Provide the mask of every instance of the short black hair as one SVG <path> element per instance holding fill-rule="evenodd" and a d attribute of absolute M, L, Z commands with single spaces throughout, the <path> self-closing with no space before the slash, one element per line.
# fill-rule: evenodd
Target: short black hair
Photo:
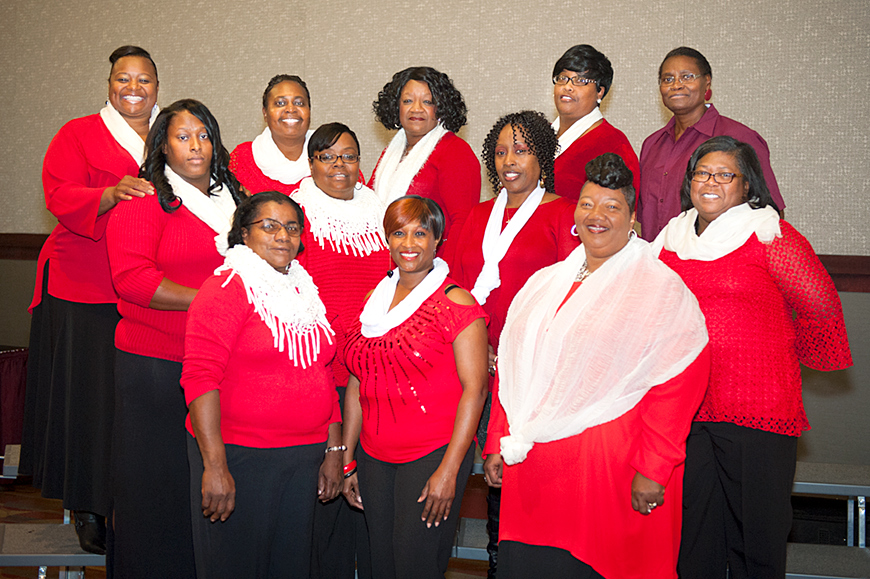
<path fill-rule="evenodd" d="M 279 84 L 283 82 L 293 82 L 299 85 L 305 92 L 309 108 L 311 105 L 310 93 L 306 84 L 300 77 L 295 75 L 280 74 L 271 78 L 263 94 L 262 101 L 264 110 L 268 108 L 268 97 L 272 89 Z"/>
<path fill-rule="evenodd" d="M 554 163 L 556 152 L 558 148 L 558 140 L 552 126 L 543 113 L 530 110 L 524 110 L 501 117 L 492 128 L 483 143 L 481 157 L 487 170 L 489 180 L 495 193 L 499 193 L 500 181 L 495 165 L 495 149 L 499 135 L 505 126 L 510 125 L 514 131 L 514 141 L 518 132 L 538 161 L 544 181 L 544 187 L 547 192 L 555 193 L 554 176 Z"/>
<path fill-rule="evenodd" d="M 445 228 L 445 217 L 443 211 L 436 201 L 414 194 L 402 196 L 395 200 L 387 207 L 384 218 L 384 228 L 387 238 L 394 232 L 415 221 L 419 222 L 422 228 L 432 233 L 434 237 L 442 242 Z"/>
<path fill-rule="evenodd" d="M 636 200 L 636 192 L 633 186 L 633 174 L 621 157 L 617 153 L 608 152 L 597 157 L 588 162 L 585 168 L 587 181 L 608 189 L 621 191 L 629 207 L 631 213 L 635 212 Z"/>
<path fill-rule="evenodd" d="M 696 63 L 701 74 L 709 76 L 712 80 L 712 72 L 710 64 L 704 56 L 698 50 L 688 47 L 683 46 L 674 49 L 667 53 L 667 54 L 660 65 L 658 71 L 658 77 L 661 78 L 663 67 L 666 61 L 671 58 L 681 56 L 692 58 Z"/>
<path fill-rule="evenodd" d="M 322 125 L 316 129 L 309 140 L 307 150 L 309 160 L 314 157 L 315 152 L 327 149 L 335 144 L 342 134 L 349 134 L 355 142 L 358 155 L 360 151 L 360 145 L 357 137 L 353 131 L 346 125 L 338 122 L 333 122 Z"/>
<path fill-rule="evenodd" d="M 614 73 L 611 63 L 605 55 L 589 45 L 581 44 L 569 48 L 557 61 L 553 70 L 553 79 L 564 70 L 575 72 L 595 81 L 599 88 L 604 88 L 604 97 L 608 93 L 612 85 Z"/>
<path fill-rule="evenodd" d="M 272 202 L 291 205 L 296 211 L 300 229 L 304 229 L 304 210 L 297 202 L 284 194 L 276 191 L 265 191 L 246 198 L 238 205 L 233 216 L 232 226 L 228 234 L 228 248 L 245 243 L 241 231 L 247 228 L 252 222 L 256 221 L 261 207 L 267 203 Z M 301 241 L 297 255 L 305 249 Z"/>
<path fill-rule="evenodd" d="M 711 138 L 700 145 L 691 156 L 688 163 L 681 190 L 681 210 L 685 211 L 693 207 L 691 196 L 692 175 L 699 161 L 709 153 L 718 152 L 723 152 L 733 156 L 737 162 L 739 170 L 748 186 L 746 197 L 751 208 L 758 209 L 769 206 L 779 210 L 767 186 L 761 166 L 756 153 L 753 147 L 730 136 L 724 135 Z"/>
<path fill-rule="evenodd" d="M 132 45 L 124 45 L 114 50 L 109 58 L 111 65 L 110 76 L 116 62 L 122 58 L 132 56 L 147 59 L 153 66 L 155 73 L 155 81 L 159 83 L 159 79 L 157 73 L 157 67 L 149 52 L 140 47 Z"/>
<path fill-rule="evenodd" d="M 160 111 L 146 138 L 146 158 L 139 170 L 139 177 L 149 180 L 155 188 L 160 204 L 164 211 L 171 213 L 180 207 L 181 201 L 174 193 L 165 175 L 166 157 L 164 147 L 167 142 L 168 127 L 173 117 L 180 112 L 187 111 L 198 119 L 204 124 L 213 148 L 210 164 L 210 177 L 212 182 L 207 190 L 210 193 L 226 185 L 237 206 L 243 197 L 239 182 L 229 168 L 230 155 L 222 143 L 218 123 L 206 106 L 195 99 L 182 99 L 171 104 Z"/>
<path fill-rule="evenodd" d="M 454 133 L 467 123 L 467 108 L 461 93 L 457 90 L 448 76 L 430 67 L 410 67 L 396 73 L 378 94 L 378 98 L 372 103 L 376 119 L 388 130 L 392 130 L 401 128 L 399 116 L 399 101 L 402 90 L 407 82 L 411 80 L 422 82 L 427 84 L 432 95 L 436 108 L 437 117 L 446 129 Z"/>

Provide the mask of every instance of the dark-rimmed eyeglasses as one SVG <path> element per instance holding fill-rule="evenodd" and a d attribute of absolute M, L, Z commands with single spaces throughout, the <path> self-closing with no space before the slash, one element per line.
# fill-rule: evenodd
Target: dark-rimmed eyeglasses
<path fill-rule="evenodd" d="M 334 164 L 340 157 L 345 164 L 355 164 L 359 162 L 361 156 L 356 154 L 346 153 L 341 155 L 337 155 L 330 153 L 322 153 L 313 157 L 314 158 L 325 164 Z"/>
<path fill-rule="evenodd" d="M 579 76 L 570 77 L 563 75 L 558 75 L 552 78 L 554 84 L 559 86 L 563 86 L 570 82 L 575 86 L 585 86 L 589 84 L 596 84 L 598 83 L 594 80 Z"/>
<path fill-rule="evenodd" d="M 715 183 L 722 184 L 730 184 L 735 177 L 743 177 L 743 174 L 728 172 L 712 173 L 704 171 L 694 171 L 691 175 L 692 181 L 702 183 L 709 181 L 710 177 L 713 177 Z"/>
<path fill-rule="evenodd" d="M 288 235 L 292 237 L 300 237 L 302 233 L 302 228 L 296 221 L 283 224 L 279 221 L 269 218 L 265 218 L 260 220 L 246 224 L 244 227 L 248 227 L 259 224 L 259 228 L 266 233 L 270 235 L 276 235 L 282 228 L 286 230 Z"/>
<path fill-rule="evenodd" d="M 659 84 L 663 86 L 669 86 L 673 84 L 678 81 L 682 84 L 689 84 L 702 77 L 703 75 L 699 74 L 689 73 L 685 73 L 677 76 L 671 75 L 664 76 L 660 79 Z"/>

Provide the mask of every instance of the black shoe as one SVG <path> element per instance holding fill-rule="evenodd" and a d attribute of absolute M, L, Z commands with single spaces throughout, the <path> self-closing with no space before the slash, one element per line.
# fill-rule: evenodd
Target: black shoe
<path fill-rule="evenodd" d="M 74 511 L 73 514 L 75 522 L 75 527 L 81 547 L 84 551 L 100 555 L 106 555 L 106 530 L 105 517 L 86 511 Z"/>

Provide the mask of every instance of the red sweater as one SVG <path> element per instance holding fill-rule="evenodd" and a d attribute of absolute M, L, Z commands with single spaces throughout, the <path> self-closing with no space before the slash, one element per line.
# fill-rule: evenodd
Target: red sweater
<path fill-rule="evenodd" d="M 633 185 L 637 194 L 640 189 L 640 172 L 638 159 L 626 136 L 622 132 L 603 120 L 601 124 L 579 138 L 565 151 L 556 158 L 554 166 L 555 186 L 555 193 L 575 203 L 579 198 L 582 187 L 586 181 L 586 163 L 607 152 L 616 153 L 621 157 L 633 174 Z"/>
<path fill-rule="evenodd" d="M 454 264 L 454 255 L 459 242 L 458 236 L 471 209 L 479 203 L 481 192 L 481 173 L 480 164 L 470 146 L 451 131 L 443 136 L 409 186 L 407 194 L 416 194 L 436 201 L 445 213 L 445 223 L 444 242 L 438 252 L 438 256 L 443 258 L 452 268 Z M 367 185 L 373 189 L 378 169 L 377 165 Z"/>
<path fill-rule="evenodd" d="M 113 287 L 106 248 L 105 230 L 111 211 L 98 216 L 101 197 L 105 189 L 116 185 L 126 175 L 137 175 L 139 168 L 135 160 L 114 139 L 99 115 L 95 114 L 73 120 L 64 125 L 50 143 L 44 159 L 42 178 L 47 208 L 59 221 L 40 251 L 34 295 L 30 310 L 40 303 L 43 281 L 44 263 L 49 260 L 49 294 L 64 300 L 82 303 L 116 303 L 117 296 Z M 136 203 L 136 199 L 121 204 Z"/>
<path fill-rule="evenodd" d="M 231 153 L 229 167 L 238 180 L 248 191 L 250 195 L 266 191 L 277 191 L 287 195 L 299 188 L 299 182 L 288 185 L 267 177 L 256 164 L 252 152 L 252 142 L 244 142 L 237 146 Z M 303 155 L 308 154 L 303 151 Z"/>
<path fill-rule="evenodd" d="M 452 341 L 477 318 L 487 318 L 480 305 L 467 306 L 454 303 L 443 290 L 454 282 L 449 277 L 407 321 L 378 338 L 367 339 L 360 334 L 361 325 L 358 318 L 348 336 L 346 359 L 350 372 L 360 379 L 360 401 L 363 420 L 360 441 L 365 451 L 376 459 L 393 463 L 404 463 L 416 460 L 449 443 L 454 427 L 458 405 L 463 389 L 459 379 Z"/>
<path fill-rule="evenodd" d="M 753 235 L 742 247 L 714 261 L 680 260 L 674 252 L 663 250 L 659 258 L 677 272 L 697 298 L 708 328 L 712 358 L 710 383 L 695 421 L 725 422 L 785 435 L 798 436 L 809 426 L 802 402 L 799 361 L 816 370 L 844 369 L 852 364 L 840 301 L 832 281 L 805 238 L 785 221 L 780 221 L 782 237 L 764 245 Z"/>
<path fill-rule="evenodd" d="M 235 276 L 226 287 L 222 287 L 230 273 L 224 272 L 206 280 L 190 307 L 186 327 L 184 360 L 181 381 L 187 403 L 212 390 L 220 391 L 220 423 L 223 442 L 253 448 L 275 448 L 320 443 L 327 441 L 329 423 L 341 422 L 338 394 L 334 387 L 331 364 L 336 348 L 334 338 L 330 344 L 325 335 L 321 335 L 321 349 L 314 364 L 304 369 L 291 361 L 286 351 L 280 353 L 275 346 L 272 333 L 248 301 L 244 285 L 239 276 Z M 189 415 L 186 428 L 193 434 Z"/>
<path fill-rule="evenodd" d="M 181 362 L 183 357 L 185 324 L 187 312 L 151 309 L 149 305 L 159 284 L 165 278 L 184 286 L 198 289 L 224 261 L 215 248 L 215 232 L 183 206 L 172 213 L 164 212 L 155 195 L 132 202 L 122 203 L 115 208 L 107 228 L 108 248 L 113 281 L 119 296 L 118 309 L 122 317 L 117 327 L 115 341 L 117 348 L 128 353 Z"/>

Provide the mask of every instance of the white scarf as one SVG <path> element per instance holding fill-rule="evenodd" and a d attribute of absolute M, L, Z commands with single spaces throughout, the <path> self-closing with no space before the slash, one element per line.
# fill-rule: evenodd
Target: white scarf
<path fill-rule="evenodd" d="M 584 246 L 578 247 L 563 261 L 538 271 L 517 294 L 509 309 L 499 348 L 498 366 L 500 378 L 499 399 L 507 415 L 511 435 L 501 438 L 501 452 L 507 465 L 523 461 L 535 443 L 563 439 L 615 419 L 632 409 L 650 389 L 680 374 L 696 358 L 708 341 L 705 322 L 697 301 L 676 273 L 654 257 L 648 243 L 636 238 L 592 273 L 568 300 L 564 301 L 586 256 Z"/>
<path fill-rule="evenodd" d="M 449 271 L 449 266 L 440 258 L 434 258 L 434 267 L 422 281 L 400 302 L 392 310 L 388 309 L 394 297 L 399 279 L 399 271 L 397 267 L 377 285 L 365 306 L 360 316 L 362 335 L 367 338 L 373 338 L 382 336 L 392 329 L 402 324 L 415 313 L 423 303 L 427 299 L 444 283 Z"/>
<path fill-rule="evenodd" d="M 440 122 L 432 130 L 420 139 L 403 159 L 405 149 L 407 142 L 404 129 L 400 129 L 389 144 L 383 155 L 377 168 L 374 190 L 385 206 L 402 196 L 406 194 L 414 178 L 425 163 L 443 136 L 449 132 Z"/>
<path fill-rule="evenodd" d="M 500 278 L 499 265 L 518 233 L 525 225 L 539 206 L 546 191 L 539 185 L 528 196 L 502 232 L 501 228 L 508 199 L 507 191 L 503 188 L 500 192 L 495 202 L 487 222 L 482 245 L 484 264 L 471 292 L 481 306 L 485 303 L 492 290 L 500 286 Z"/>
<path fill-rule="evenodd" d="M 558 137 L 559 144 L 559 148 L 556 155 L 557 157 L 564 152 L 585 132 L 594 124 L 600 120 L 604 119 L 599 107 L 595 107 L 591 112 L 576 121 Z M 554 131 L 558 134 L 560 127 L 560 119 L 558 116 L 552 124 Z M 585 168 L 580 169 L 585 171 Z"/>
<path fill-rule="evenodd" d="M 294 259 L 285 275 L 279 272 L 244 244 L 238 244 L 228 250 L 224 264 L 215 270 L 215 276 L 224 271 L 232 271 L 221 287 L 225 287 L 238 274 L 245 287 L 248 302 L 253 305 L 256 312 L 272 333 L 274 347 L 283 352 L 286 348 L 289 359 L 297 366 L 301 363 L 303 369 L 315 362 L 321 348 L 320 337 L 322 332 L 331 345 L 333 332 L 326 317 L 326 309 L 319 297 L 318 290 L 309 273 Z"/>
<path fill-rule="evenodd" d="M 322 249 L 328 239 L 333 251 L 349 255 L 366 256 L 387 247 L 382 224 L 385 208 L 383 204 L 371 189 L 361 185 L 354 192 L 353 200 L 345 200 L 333 198 L 318 188 L 313 179 L 309 177 L 301 181 L 299 189 L 289 195 L 303 207 L 311 227 L 311 232 Z"/>
<path fill-rule="evenodd" d="M 164 173 L 175 195 L 181 199 L 183 205 L 195 216 L 216 232 L 215 245 L 219 255 L 226 255 L 228 246 L 227 235 L 231 228 L 233 216 L 236 208 L 236 204 L 227 187 L 223 186 L 209 195 L 204 194 L 197 188 L 189 183 L 165 165 Z"/>
<path fill-rule="evenodd" d="M 121 147 L 127 151 L 138 165 L 141 166 L 145 159 L 145 144 L 143 139 L 139 135 L 120 114 L 112 105 L 108 100 L 105 107 L 100 111 L 100 117 L 112 136 Z M 149 127 L 153 124 L 159 112 L 159 107 L 155 104 L 151 112 L 149 123 Z"/>
<path fill-rule="evenodd" d="M 770 206 L 759 209 L 753 209 L 746 203 L 728 209 L 709 224 L 700 236 L 695 233 L 695 224 L 699 213 L 693 208 L 673 218 L 658 235 L 652 245 L 655 256 L 659 255 L 662 248 L 675 252 L 680 259 L 687 260 L 713 261 L 727 255 L 745 244 L 752 234 L 756 234 L 760 242 L 768 244 L 776 237 L 781 237 L 778 212 Z"/>
<path fill-rule="evenodd" d="M 287 185 L 297 184 L 302 179 L 310 175 L 310 168 L 307 155 L 308 144 L 313 131 L 309 129 L 307 133 L 301 156 L 294 162 L 285 157 L 273 140 L 269 126 L 252 141 L 252 153 L 255 163 L 265 176 Z"/>

